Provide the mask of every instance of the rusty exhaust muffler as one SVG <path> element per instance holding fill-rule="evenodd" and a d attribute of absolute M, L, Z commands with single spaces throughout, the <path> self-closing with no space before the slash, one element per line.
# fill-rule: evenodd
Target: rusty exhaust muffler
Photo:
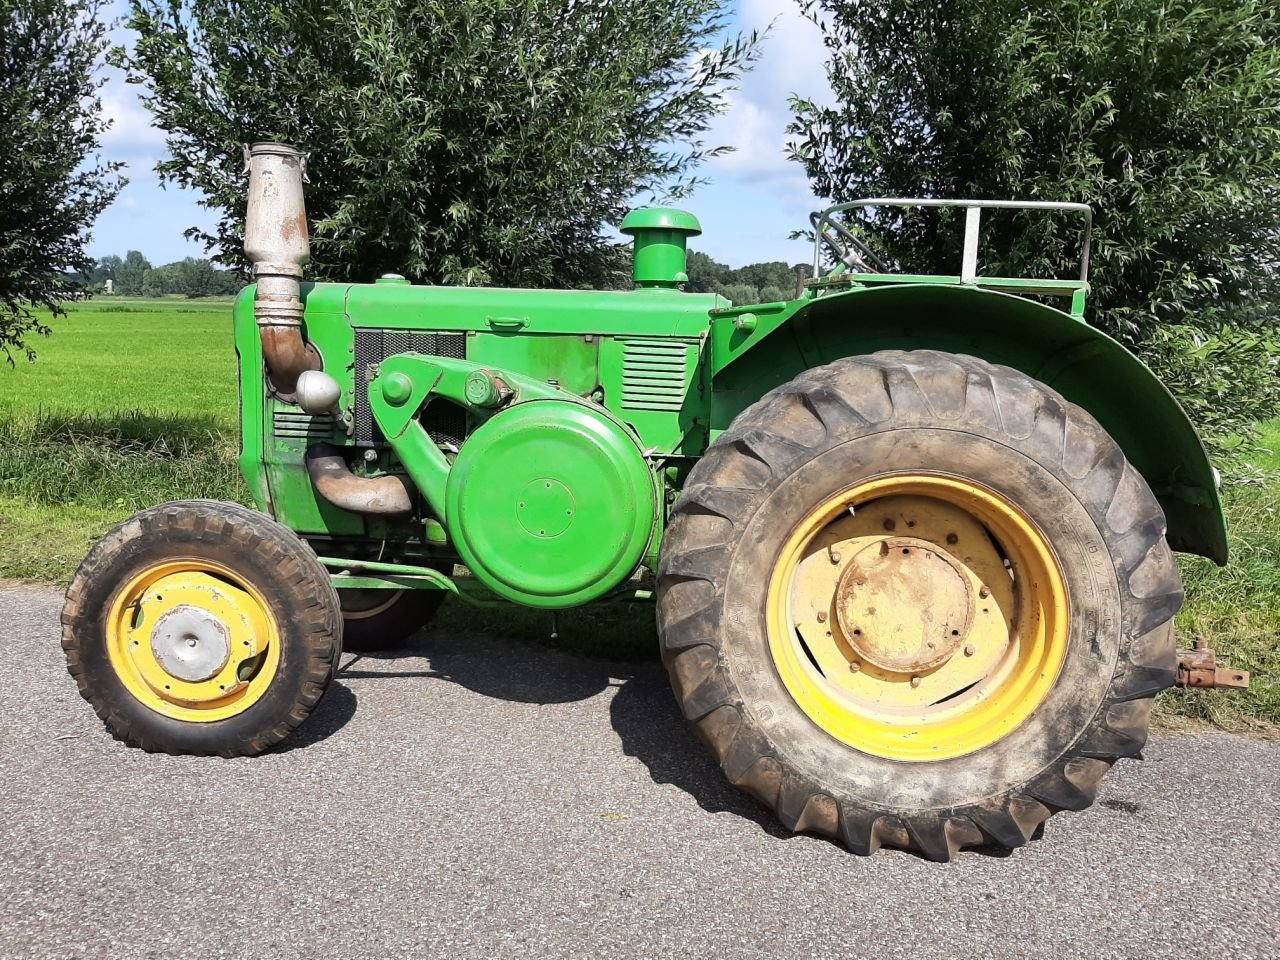
<path fill-rule="evenodd" d="M 301 337 L 303 306 L 300 297 L 301 269 L 311 256 L 303 194 L 306 155 L 291 145 L 261 141 L 245 148 L 245 159 L 250 178 L 244 241 L 245 254 L 251 260 L 257 289 L 254 308 L 270 385 L 281 400 L 294 401 L 298 377 L 307 370 L 320 370 L 322 366 L 318 352 Z"/>
<path fill-rule="evenodd" d="M 392 474 L 369 478 L 355 476 L 344 459 L 336 449 L 326 444 L 317 444 L 308 449 L 306 456 L 306 466 L 314 488 L 321 497 L 338 507 L 357 513 L 383 515 L 398 515 L 412 512 L 413 505 L 412 487 L 405 478 Z"/>

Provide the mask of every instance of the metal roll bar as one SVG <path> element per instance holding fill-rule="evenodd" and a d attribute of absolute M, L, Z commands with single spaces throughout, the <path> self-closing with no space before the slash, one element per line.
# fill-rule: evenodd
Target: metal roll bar
<path fill-rule="evenodd" d="M 858 272 L 883 274 L 889 272 L 887 267 L 864 242 L 833 216 L 848 210 L 881 207 L 921 207 L 960 208 L 966 211 L 965 229 L 960 277 L 962 283 L 971 283 L 977 280 L 977 257 L 982 209 L 1007 209 L 1063 211 L 1079 214 L 1084 219 L 1080 283 L 1087 283 L 1091 248 L 1092 210 L 1087 204 L 1071 202 L 917 198 L 866 198 L 835 205 L 810 217 L 814 230 L 814 279 L 821 277 L 821 248 L 825 243 L 841 263 Z"/>

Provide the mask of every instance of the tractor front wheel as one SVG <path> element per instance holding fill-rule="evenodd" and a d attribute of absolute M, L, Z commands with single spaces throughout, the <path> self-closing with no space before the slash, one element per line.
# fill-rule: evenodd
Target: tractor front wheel
<path fill-rule="evenodd" d="M 210 501 L 171 502 L 143 511 L 109 531 L 92 548 L 69 586 L 62 615 L 63 645 L 69 670 L 81 693 L 116 738 L 149 751 L 230 756 L 257 754 L 283 739 L 307 718 L 325 691 L 339 662 L 342 638 L 338 599 L 325 569 L 296 535 L 269 517 L 237 505 Z"/>
<path fill-rule="evenodd" d="M 1091 415 L 1019 372 L 967 357 L 931 352 L 885 352 L 812 369 L 744 411 L 692 470 L 664 540 L 657 590 L 662 651 L 684 713 L 715 753 L 727 777 L 772 807 L 787 828 L 826 835 L 865 855 L 886 844 L 945 861 L 966 845 L 1020 846 L 1054 812 L 1088 807 L 1102 777 L 1117 758 L 1137 756 L 1145 741 L 1151 698 L 1175 679 L 1172 619 L 1183 599 L 1178 571 L 1165 540 L 1165 518 L 1146 484 Z"/>

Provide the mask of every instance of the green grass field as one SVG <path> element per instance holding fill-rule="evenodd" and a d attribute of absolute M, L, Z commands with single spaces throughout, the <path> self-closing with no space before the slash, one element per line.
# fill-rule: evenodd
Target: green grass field
<path fill-rule="evenodd" d="M 245 501 L 246 495 L 234 463 L 237 438 L 237 394 L 229 302 L 103 299 L 72 307 L 69 315 L 53 322 L 54 335 L 37 342 L 38 362 L 0 370 L 0 578 L 66 583 L 94 538 L 130 513 L 166 499 L 200 497 Z M 1264 425 L 1264 450 L 1253 460 L 1264 480 L 1227 486 L 1233 564 L 1224 570 L 1190 556 L 1181 559 L 1188 600 L 1177 622 L 1181 644 L 1203 635 L 1229 664 L 1253 671 L 1253 686 L 1246 694 L 1169 692 L 1162 699 L 1164 721 L 1208 720 L 1228 728 L 1280 734 L 1280 457 L 1280 420 Z M 594 654 L 625 657 L 655 656 L 652 620 L 641 611 L 599 608 L 563 614 L 557 645 Z M 534 612 L 498 615 L 453 603 L 443 623 L 484 629 L 488 624 L 532 642 L 548 642 L 552 619 Z"/>
<path fill-rule="evenodd" d="M 230 302 L 103 299 L 71 306 L 69 315 L 53 321 L 53 335 L 36 341 L 37 361 L 0 369 L 0 577 L 67 582 L 94 537 L 137 509 L 181 495 L 241 500 L 246 496 L 234 463 L 237 429 L 235 356 L 231 344 Z"/>

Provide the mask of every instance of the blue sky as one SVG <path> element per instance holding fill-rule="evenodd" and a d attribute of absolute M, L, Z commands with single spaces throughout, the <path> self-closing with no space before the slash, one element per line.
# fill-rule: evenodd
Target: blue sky
<path fill-rule="evenodd" d="M 709 132 L 706 143 L 734 145 L 735 151 L 704 166 L 702 173 L 712 181 L 682 203 L 699 217 L 705 232 L 691 245 L 732 266 L 765 260 L 808 261 L 809 245 L 787 239 L 788 232 L 806 225 L 808 213 L 823 204 L 812 196 L 801 170 L 785 159 L 784 146 L 790 92 L 823 100 L 828 89 L 822 70 L 823 50 L 816 28 L 800 17 L 795 0 L 741 0 L 736 5 L 740 29 L 773 27 L 760 62 L 732 93 L 729 107 Z M 162 134 L 150 125 L 150 115 L 137 99 L 137 88 L 124 84 L 118 71 L 108 70 L 108 81 L 102 92 L 104 109 L 114 122 L 102 143 L 104 157 L 127 162 L 130 183 L 95 225 L 89 251 L 96 257 L 138 249 L 156 264 L 204 254 L 201 245 L 184 240 L 183 231 L 189 226 L 211 226 L 217 217 L 198 206 L 194 192 L 161 186 L 152 168 L 164 153 Z M 122 16 L 124 5 L 118 3 L 107 15 Z"/>

